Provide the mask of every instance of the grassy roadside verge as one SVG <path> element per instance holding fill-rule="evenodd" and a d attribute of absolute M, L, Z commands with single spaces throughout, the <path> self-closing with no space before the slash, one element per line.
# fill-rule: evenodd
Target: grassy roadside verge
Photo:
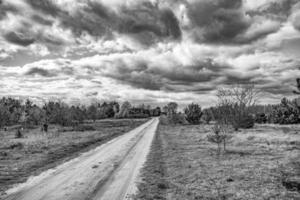
<path fill-rule="evenodd" d="M 139 185 L 138 188 L 139 192 L 135 198 L 136 199 L 150 200 L 157 199 L 165 199 L 165 190 L 168 186 L 168 185 L 164 179 L 165 175 L 164 157 L 163 155 L 164 149 L 163 151 L 162 136 L 159 130 L 157 130 L 157 133 L 154 138 L 151 147 L 151 149 L 147 158 L 147 160 L 141 173 L 142 175 L 142 181 Z"/>
<path fill-rule="evenodd" d="M 260 199 L 291 200 L 300 199 L 300 194 L 298 189 L 289 187 L 293 180 L 298 180 L 300 176 L 300 142 L 299 127 L 292 127 L 286 128 L 274 126 L 257 126 L 253 129 L 249 130 L 243 130 L 235 134 L 228 145 L 228 152 L 218 157 L 216 154 L 216 146 L 207 141 L 207 135 L 211 130 L 211 126 L 201 125 L 195 126 L 191 125 L 185 126 L 181 126 L 159 125 L 156 137 L 144 168 L 141 173 L 142 179 L 136 199 L 158 199 L 183 200 L 188 199 L 223 200 L 231 199 L 238 200 L 255 200 Z"/>
<path fill-rule="evenodd" d="M 98 146 L 137 127 L 147 120 L 106 120 L 87 125 L 94 128 L 93 130 L 83 131 L 72 131 L 68 129 L 58 130 L 57 127 L 52 126 L 47 134 L 40 133 L 39 129 L 32 129 L 25 133 L 25 137 L 20 139 L 14 139 L 14 132 L 2 132 L 2 137 L 0 143 L 0 197 L 5 193 L 3 192 L 15 184 L 25 182 L 29 176 L 37 175 L 46 170 L 54 167 L 71 159 L 76 157 L 81 153 L 85 152 Z"/>

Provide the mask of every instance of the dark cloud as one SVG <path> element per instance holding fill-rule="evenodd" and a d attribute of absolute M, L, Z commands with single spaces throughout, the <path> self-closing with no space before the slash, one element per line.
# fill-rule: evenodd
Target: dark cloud
<path fill-rule="evenodd" d="M 23 33 L 10 32 L 6 34 L 5 33 L 4 37 L 6 40 L 12 43 L 23 46 L 27 46 L 35 42 L 35 39 Z"/>
<path fill-rule="evenodd" d="M 293 92 L 294 88 L 291 86 L 287 86 L 282 84 L 274 83 L 276 84 L 272 84 L 266 85 L 261 87 L 261 90 L 267 93 L 273 94 L 276 95 L 291 95 Z"/>
<path fill-rule="evenodd" d="M 177 92 L 190 91 L 194 91 L 203 92 L 207 91 L 207 86 L 199 86 L 199 84 L 207 84 L 211 82 L 220 77 L 226 77 L 226 71 L 232 67 L 225 65 L 221 65 L 212 61 L 212 59 L 208 59 L 189 66 L 177 65 L 175 64 L 172 68 L 168 69 L 163 67 L 155 66 L 149 66 L 148 62 L 142 61 L 138 61 L 134 63 L 127 64 L 121 60 L 119 61 L 115 61 L 119 64 L 109 69 L 111 70 L 103 75 L 112 78 L 122 83 L 130 85 L 136 88 L 140 88 L 150 90 L 177 91 Z"/>
<path fill-rule="evenodd" d="M 253 82 L 253 78 L 257 77 L 259 75 L 255 74 L 249 74 L 245 76 L 244 74 L 244 76 L 238 73 L 236 74 L 232 73 L 228 73 L 223 77 L 226 77 L 226 79 L 221 83 L 227 85 L 244 84 L 248 84 Z"/>
<path fill-rule="evenodd" d="M 101 3 L 93 1 L 89 1 L 88 4 L 89 6 L 85 8 L 87 12 L 91 12 L 97 15 L 101 18 L 108 20 L 114 20 L 112 19 L 115 14 L 108 8 L 101 4 Z"/>
<path fill-rule="evenodd" d="M 191 22 L 191 27 L 183 27 L 189 31 L 194 39 L 199 42 L 218 43 L 250 43 L 262 38 L 271 33 L 278 31 L 280 26 L 261 28 L 258 30 L 251 31 L 253 24 L 266 19 L 279 20 L 283 15 L 286 20 L 297 0 L 284 0 L 280 2 L 274 2 L 268 3 L 255 11 L 249 10 L 246 12 L 243 5 L 243 0 L 218 0 L 214 1 L 206 0 L 188 2 L 183 0 L 171 2 L 169 9 L 163 4 L 153 4 L 147 1 L 125 5 L 117 8 L 118 12 L 110 8 L 99 2 L 90 0 L 80 2 L 76 8 L 70 12 L 57 5 L 55 1 L 51 0 L 35 1 L 37 0 L 25 0 L 34 10 L 40 11 L 31 16 L 32 20 L 40 24 L 47 26 L 52 26 L 54 18 L 58 20 L 59 25 L 65 29 L 70 29 L 73 33 L 77 37 L 85 33 L 98 38 L 113 39 L 113 32 L 118 32 L 122 34 L 126 34 L 130 36 L 146 46 L 150 46 L 166 39 L 181 39 L 182 35 L 182 30 L 179 21 L 171 8 L 175 7 L 183 2 L 187 8 L 187 15 Z M 62 41 L 45 37 L 43 42 L 58 45 L 63 44 Z M 299 28 L 299 20 L 295 20 L 294 24 L 297 29 Z M 13 6 L 9 9 L 6 3 L 5 12 L 12 10 Z M 4 6 L 0 3 L 0 9 Z M 251 32 L 250 36 L 247 32 Z"/>
<path fill-rule="evenodd" d="M 152 24 L 140 23 L 135 20 L 131 19 L 128 19 L 124 24 L 120 25 L 120 28 L 121 32 L 127 33 L 131 33 L 135 34 L 145 32 L 151 32 L 157 35 L 161 36 L 163 34 L 161 30 L 158 26 Z"/>
<path fill-rule="evenodd" d="M 61 17 L 61 24 L 63 27 L 71 29 L 73 33 L 77 36 L 79 36 L 83 33 L 85 32 L 93 36 L 101 36 L 101 37 L 111 33 L 110 29 L 110 25 L 105 22 L 102 20 L 96 17 L 94 18 L 86 13 L 79 11 L 80 12 L 76 12 L 73 16 L 66 14 L 62 14 Z"/>
<path fill-rule="evenodd" d="M 0 0 L 0 20 L 1 20 L 7 16 L 7 13 L 11 12 L 12 13 L 17 14 L 19 12 L 18 8 L 17 8 L 10 4 L 6 1 L 4 1 Z"/>
<path fill-rule="evenodd" d="M 83 9 L 80 9 L 74 13 L 70 13 L 58 7 L 53 1 L 49 0 L 38 1 L 32 0 L 26 0 L 33 8 L 53 17 L 54 17 L 60 20 L 61 26 L 72 30 L 75 35 L 78 36 L 85 32 L 86 32 L 93 36 L 104 36 L 107 31 L 108 25 L 109 24 L 102 19 L 103 16 L 108 17 L 104 12 L 105 10 L 103 6 L 102 10 L 103 11 L 101 14 L 100 3 L 94 4 L 96 3 L 91 3 L 93 6 L 93 10 L 88 4 L 83 7 Z M 92 15 L 96 13 L 98 15 Z M 109 10 L 109 8 L 106 9 Z"/>
<path fill-rule="evenodd" d="M 109 37 L 114 30 L 124 34 L 128 34 L 142 43 L 147 44 L 151 44 L 167 37 L 175 39 L 181 39 L 181 32 L 178 20 L 171 9 L 160 9 L 148 2 L 143 3 L 128 7 L 122 7 L 118 13 L 114 12 L 109 8 L 98 2 L 92 1 L 88 1 L 77 10 L 74 12 L 70 13 L 60 8 L 50 0 L 39 1 L 31 0 L 26 0 L 33 8 L 53 17 L 59 19 L 60 25 L 67 29 L 71 29 L 74 34 L 78 36 L 85 32 L 93 36 L 105 37 Z M 34 16 L 34 19 L 40 23 L 45 24 L 52 22 L 38 16 Z"/>
<path fill-rule="evenodd" d="M 88 97 L 97 96 L 98 94 L 98 92 L 88 92 L 90 93 L 86 93 L 86 97 Z"/>
<path fill-rule="evenodd" d="M 298 5 L 298 10 L 300 7 L 299 0 L 282 0 L 280 1 L 272 1 L 267 3 L 261 7 L 256 10 L 251 10 L 246 13 L 250 15 L 251 16 L 263 16 L 263 17 L 275 20 L 282 22 L 282 23 L 287 21 L 287 20 L 293 13 L 297 9 L 293 9 Z M 296 15 L 294 20 L 293 23 L 295 28 L 299 30 L 300 25 L 299 24 L 300 17 Z"/>
<path fill-rule="evenodd" d="M 113 71 L 106 72 L 104 75 L 108 77 L 112 78 L 118 81 L 132 86 L 136 88 L 139 88 L 151 90 L 159 90 L 163 88 L 164 84 L 161 76 L 158 74 L 153 73 L 149 72 L 149 67 L 147 63 L 142 61 L 138 61 L 137 63 L 132 63 L 131 67 L 127 65 L 121 60 L 119 60 L 117 65 L 113 68 L 110 69 Z"/>
<path fill-rule="evenodd" d="M 300 2 L 297 0 L 282 0 L 280 1 L 272 1 L 267 3 L 261 7 L 257 10 L 253 10 L 248 12 L 248 14 L 253 15 L 259 15 L 268 16 L 272 18 L 284 20 L 291 14 L 291 11 L 294 5 Z"/>
<path fill-rule="evenodd" d="M 181 31 L 178 19 L 176 17 L 172 11 L 173 10 L 167 9 L 161 11 L 161 19 L 165 25 L 166 33 L 166 34 L 171 36 L 176 39 L 182 38 L 181 37 Z"/>
<path fill-rule="evenodd" d="M 112 78 L 118 79 L 120 81 L 127 84 L 132 86 L 136 88 L 140 88 L 150 90 L 163 90 L 164 84 L 163 82 L 158 75 L 149 74 L 145 72 L 140 72 L 142 73 L 134 73 L 126 74 L 122 76 L 113 75 Z"/>
<path fill-rule="evenodd" d="M 293 25 L 295 28 L 296 29 L 300 31 L 300 10 L 296 15 L 293 21 Z"/>
<path fill-rule="evenodd" d="M 213 42 L 231 42 L 238 35 L 245 31 L 249 28 L 251 24 L 249 20 L 245 14 L 242 9 L 242 0 L 233 0 L 227 1 L 223 0 L 213 1 L 204 0 L 188 5 L 188 14 L 194 26 L 196 26 L 195 36 L 198 40 L 202 41 Z"/>
<path fill-rule="evenodd" d="M 54 35 L 50 35 L 46 33 L 40 33 L 35 37 L 37 37 L 40 43 L 45 43 L 47 47 L 47 44 L 53 45 L 57 47 L 64 44 L 64 42 L 61 38 L 53 36 Z"/>
<path fill-rule="evenodd" d="M 272 25 L 261 24 L 257 25 L 257 27 L 250 29 L 250 33 L 247 34 L 247 33 L 239 35 L 235 38 L 235 42 L 239 43 L 243 44 L 242 43 L 246 44 L 263 38 L 270 34 L 277 32 L 280 29 L 281 25 L 280 23 L 275 22 L 274 21 Z M 263 20 L 262 18 L 261 20 Z M 261 23 L 260 21 L 259 23 Z"/>
<path fill-rule="evenodd" d="M 30 44 L 37 43 L 45 44 L 50 50 L 56 50 L 62 45 L 65 43 L 61 38 L 51 35 L 46 32 L 39 31 L 35 31 L 27 28 L 25 28 L 29 26 L 25 24 L 24 27 L 20 28 L 16 31 L 12 31 L 4 35 L 4 38 L 9 42 L 22 46 L 29 46 Z"/>
<path fill-rule="evenodd" d="M 39 1 L 33 0 L 26 0 L 28 4 L 32 6 L 33 8 L 42 12 L 46 14 L 48 14 L 54 17 L 59 15 L 62 11 L 63 12 L 58 6 L 53 3 L 53 1 L 49 0 L 43 0 Z"/>
<path fill-rule="evenodd" d="M 102 82 L 97 80 L 94 80 L 90 81 L 98 85 L 102 85 Z"/>
<path fill-rule="evenodd" d="M 291 10 L 297 1 L 298 0 L 285 0 L 278 2 L 269 2 L 260 8 L 255 10 L 245 10 L 242 0 L 217 0 L 215 1 L 204 0 L 186 4 L 188 9 L 187 14 L 193 26 L 186 28 L 190 31 L 192 31 L 194 39 L 199 42 L 218 43 L 234 43 L 238 44 L 249 43 L 263 38 L 268 35 L 277 31 L 280 29 L 280 24 L 286 21 L 291 12 Z M 266 26 L 262 23 L 268 20 L 277 25 L 270 26 Z M 251 26 L 255 24 L 262 24 L 262 27 L 257 27 L 260 25 Z"/>
<path fill-rule="evenodd" d="M 51 20 L 45 18 L 39 15 L 35 14 L 34 14 L 31 18 L 36 22 L 43 25 L 51 26 L 54 22 Z"/>
<path fill-rule="evenodd" d="M 53 77 L 57 75 L 56 73 L 51 72 L 51 71 L 36 67 L 34 67 L 30 69 L 24 74 L 27 75 L 31 76 L 33 75 L 37 75 L 45 77 Z"/>
<path fill-rule="evenodd" d="M 139 7 L 132 9 L 124 8 L 122 12 L 119 16 L 120 22 L 118 29 L 120 33 L 124 33 L 130 35 L 143 44 L 150 45 L 166 38 L 181 39 L 181 31 L 178 19 L 177 19 L 172 10 L 168 9 L 160 9 L 157 7 L 146 4 L 148 5 L 143 7 Z"/>
<path fill-rule="evenodd" d="M 217 88 L 217 85 L 207 85 L 191 84 L 187 85 L 177 84 L 174 84 L 166 86 L 166 90 L 168 91 L 175 92 L 184 92 L 188 91 L 197 94 L 205 94 L 209 93 Z"/>

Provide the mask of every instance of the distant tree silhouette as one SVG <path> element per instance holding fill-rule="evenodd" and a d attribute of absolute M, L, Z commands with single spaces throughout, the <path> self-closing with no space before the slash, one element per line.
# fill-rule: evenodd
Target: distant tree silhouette
<path fill-rule="evenodd" d="M 294 90 L 293 93 L 296 94 L 300 94 L 300 78 L 298 78 L 296 79 L 297 87 L 296 85 L 297 89 L 298 90 Z"/>
<path fill-rule="evenodd" d="M 127 101 L 125 101 L 122 105 L 118 114 L 117 113 L 117 118 L 125 118 L 129 116 L 129 111 L 131 107 L 131 104 Z"/>

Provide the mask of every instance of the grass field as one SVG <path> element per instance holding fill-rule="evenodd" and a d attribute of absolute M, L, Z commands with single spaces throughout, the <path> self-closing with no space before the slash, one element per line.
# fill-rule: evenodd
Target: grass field
<path fill-rule="evenodd" d="M 15 131 L 12 127 L 7 131 L 0 131 L 0 197 L 3 192 L 14 184 L 24 182 L 29 176 L 38 174 L 43 171 L 66 161 L 76 156 L 80 153 L 95 147 L 113 138 L 129 131 L 145 122 L 147 119 L 141 119 L 129 120 L 126 119 L 122 120 L 103 120 L 91 123 L 80 125 L 74 128 L 72 127 L 68 127 L 50 126 L 47 133 L 40 131 L 40 126 L 29 130 L 24 130 L 24 137 L 19 139 L 15 139 Z"/>
<path fill-rule="evenodd" d="M 139 192 L 136 199 L 162 199 L 177 200 L 194 199 L 217 200 L 253 200 L 264 199 L 293 200 L 300 199 L 299 187 L 300 177 L 300 126 L 256 125 L 254 129 L 247 130 L 243 130 L 233 133 L 233 137 L 228 144 L 227 151 L 218 157 L 216 153 L 216 145 L 207 141 L 207 136 L 211 131 L 212 126 L 206 125 L 188 125 L 184 126 L 164 125 L 159 125 L 158 131 L 146 164 L 142 172 L 142 178 L 143 182 L 139 185 Z"/>

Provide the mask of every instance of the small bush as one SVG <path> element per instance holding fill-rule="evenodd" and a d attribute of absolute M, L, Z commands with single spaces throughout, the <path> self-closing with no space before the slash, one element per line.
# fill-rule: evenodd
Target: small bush
<path fill-rule="evenodd" d="M 223 142 L 223 148 L 225 153 L 226 151 L 226 144 L 232 137 L 232 135 L 229 135 L 228 132 L 228 126 L 223 124 L 215 124 L 212 130 L 213 133 L 207 135 L 207 139 L 209 142 L 217 144 L 217 154 L 219 155 L 221 151 L 221 145 Z"/>
<path fill-rule="evenodd" d="M 9 149 L 23 149 L 24 147 L 24 145 L 22 143 L 18 142 L 16 143 L 14 143 L 9 146 Z"/>
<path fill-rule="evenodd" d="M 169 123 L 169 121 L 166 115 L 161 115 L 160 118 L 160 124 L 164 125 L 168 125 Z"/>
<path fill-rule="evenodd" d="M 185 115 L 180 113 L 178 113 L 174 114 L 170 119 L 169 117 L 169 123 L 172 124 L 178 124 L 185 125 L 189 124 L 185 117 Z"/>
<path fill-rule="evenodd" d="M 255 115 L 255 122 L 261 124 L 266 123 L 268 119 L 267 118 L 266 114 L 264 113 L 259 113 Z"/>
<path fill-rule="evenodd" d="M 15 138 L 19 139 L 17 138 L 23 138 L 23 135 L 20 129 L 17 129 L 15 134 Z"/>
<path fill-rule="evenodd" d="M 255 121 L 253 117 L 251 115 L 248 115 L 240 117 L 237 121 L 236 119 L 236 121 L 233 125 L 235 129 L 236 130 L 240 129 L 238 128 L 249 129 L 254 127 L 254 125 Z"/>
<path fill-rule="evenodd" d="M 160 123 L 164 125 L 174 124 L 178 124 L 185 125 L 189 124 L 185 117 L 185 115 L 180 113 L 176 113 L 176 114 L 171 115 L 173 116 L 167 117 L 166 115 L 162 115 L 160 118 Z"/>

